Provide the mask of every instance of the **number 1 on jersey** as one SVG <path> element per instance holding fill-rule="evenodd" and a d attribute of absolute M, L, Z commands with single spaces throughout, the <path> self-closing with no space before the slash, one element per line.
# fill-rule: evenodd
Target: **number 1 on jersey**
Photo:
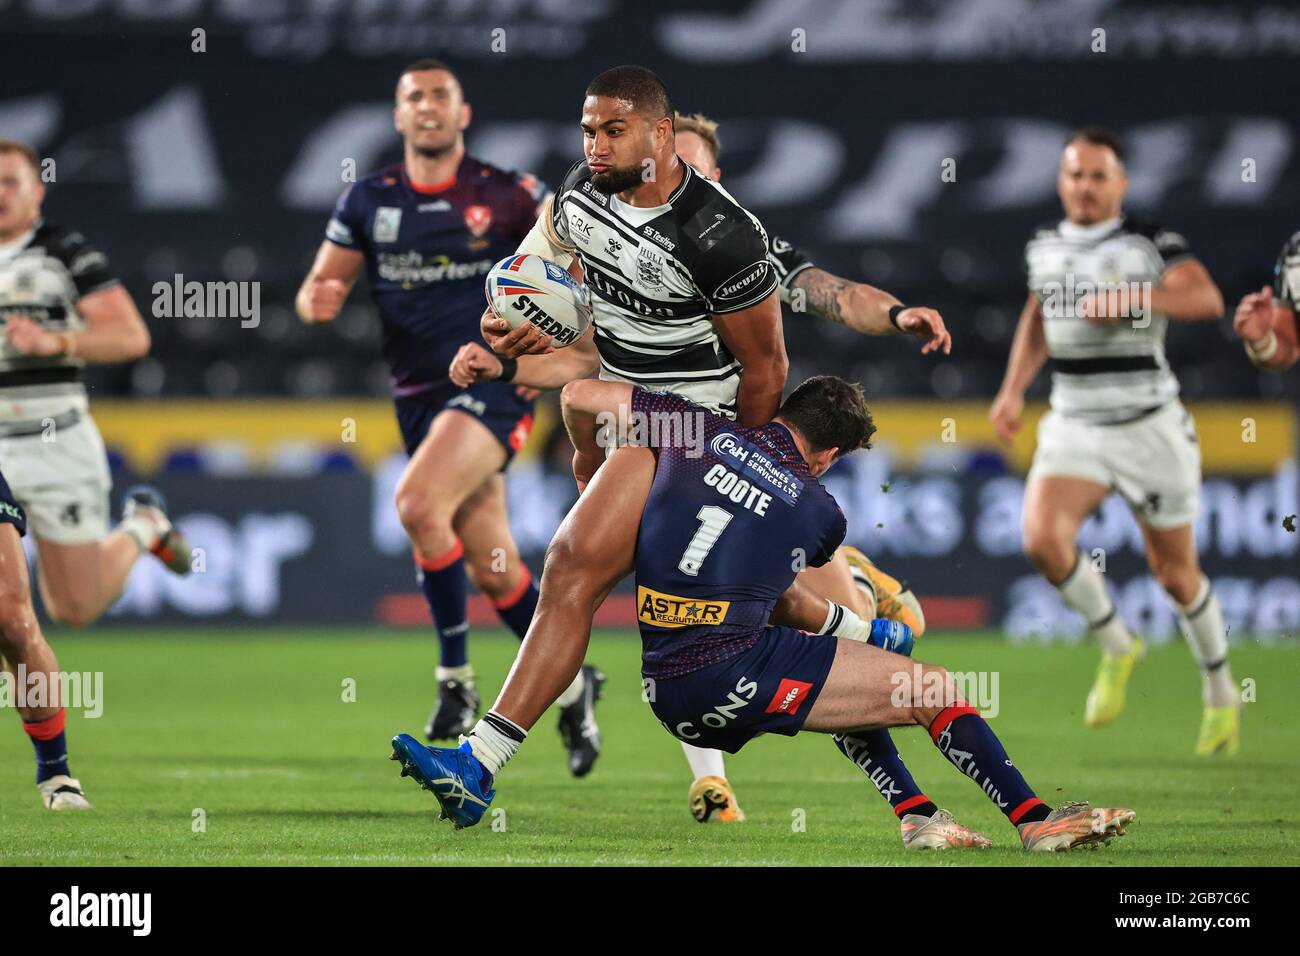
<path fill-rule="evenodd" d="M 714 505 L 704 505 L 696 516 L 702 523 L 688 544 L 678 565 L 679 570 L 690 576 L 697 576 L 702 564 L 733 516 L 729 511 Z"/>

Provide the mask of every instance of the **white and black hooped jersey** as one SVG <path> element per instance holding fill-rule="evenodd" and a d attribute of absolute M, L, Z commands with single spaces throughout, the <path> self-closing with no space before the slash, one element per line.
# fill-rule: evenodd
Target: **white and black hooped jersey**
<path fill-rule="evenodd" d="M 26 235 L 0 247 L 0 315 L 24 315 L 52 333 L 85 329 L 85 323 L 75 307 L 82 296 L 115 286 L 119 281 L 110 269 L 106 256 L 80 235 L 40 219 Z M 49 398 L 84 399 L 85 391 L 80 379 L 82 360 L 65 356 L 42 357 L 23 355 L 0 335 L 0 396 L 7 400 L 0 405 Z"/>
<path fill-rule="evenodd" d="M 764 300 L 778 287 L 778 277 L 768 257 L 767 237 L 759 221 L 719 186 L 683 164 L 684 178 L 665 204 L 648 208 L 631 206 L 594 188 L 587 165 L 579 161 L 566 175 L 552 202 L 549 229 L 558 244 L 574 249 L 593 295 L 595 342 L 601 357 L 601 379 L 632 382 L 657 390 L 668 390 L 734 418 L 742 367 L 717 336 L 710 317 L 746 309 Z"/>
<path fill-rule="evenodd" d="M 1102 292 L 1127 284 L 1132 288 L 1157 284 L 1168 268 L 1193 256 L 1185 239 L 1178 233 L 1123 217 L 1085 227 L 1066 221 L 1039 230 L 1026 246 L 1025 261 L 1029 289 L 1039 297 L 1047 346 L 1052 362 L 1051 407 L 1059 413 L 1098 423 L 1117 423 L 1136 418 L 1175 399 L 1180 389 L 1164 355 L 1167 316 L 1155 313 L 1141 319 L 1096 326 L 1079 316 L 1077 306 L 1090 292 Z"/>
<path fill-rule="evenodd" d="M 1282 249 L 1276 263 L 1274 273 L 1273 293 L 1274 299 L 1294 312 L 1300 313 L 1300 232 L 1296 232 L 1287 242 Z"/>

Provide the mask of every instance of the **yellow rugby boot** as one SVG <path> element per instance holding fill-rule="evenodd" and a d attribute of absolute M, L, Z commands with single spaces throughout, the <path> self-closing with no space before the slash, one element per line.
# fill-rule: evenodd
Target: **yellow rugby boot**
<path fill-rule="evenodd" d="M 1140 639 L 1134 638 L 1132 649 L 1124 654 L 1113 656 L 1103 654 L 1093 686 L 1088 694 L 1085 710 L 1085 722 L 1088 727 L 1096 729 L 1111 723 L 1121 715 L 1125 707 L 1127 684 L 1135 666 L 1145 658 L 1145 646 Z"/>
<path fill-rule="evenodd" d="M 1222 753 L 1230 756 L 1236 754 L 1239 746 L 1240 712 L 1236 704 L 1224 707 L 1205 707 L 1203 717 L 1194 753 L 1199 756 L 1209 756 Z"/>
<path fill-rule="evenodd" d="M 856 583 L 870 593 L 874 600 L 877 616 L 905 624 L 911 629 L 914 638 L 921 638 L 925 629 L 924 615 L 918 600 L 910 589 L 905 589 L 899 581 L 881 570 L 862 551 L 850 546 L 844 546 L 840 549 L 844 554 Z"/>
<path fill-rule="evenodd" d="M 689 807 L 694 818 L 699 822 L 739 823 L 745 821 L 745 814 L 739 807 L 729 782 L 725 778 L 714 775 L 709 775 L 697 779 L 691 786 L 689 796 Z"/>

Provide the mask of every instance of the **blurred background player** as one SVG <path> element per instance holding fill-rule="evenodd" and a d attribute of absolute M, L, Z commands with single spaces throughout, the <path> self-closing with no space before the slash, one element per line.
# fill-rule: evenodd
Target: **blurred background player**
<path fill-rule="evenodd" d="M 1143 656 L 1143 645 L 1126 628 L 1097 568 L 1075 545 L 1080 526 L 1114 488 L 1129 502 L 1141 526 L 1151 573 L 1172 599 L 1193 654 L 1203 674 L 1203 720 L 1195 747 L 1197 754 L 1237 751 L 1239 731 L 1238 691 L 1229 668 L 1226 632 L 1219 602 L 1200 566 L 1193 533 L 1200 497 L 1200 454 L 1194 423 L 1178 398 L 1179 386 L 1162 349 L 1168 321 L 1212 321 L 1224 313 L 1221 293 L 1180 234 L 1133 220 L 1121 210 L 1127 184 L 1122 146 L 1112 133 L 1093 126 L 1071 133 L 1062 154 L 1057 187 L 1066 219 L 1038 231 L 1026 247 L 1029 296 L 1022 311 L 1002 386 L 989 413 L 1001 439 L 1009 442 L 1019 426 L 1025 391 L 1049 356 L 1053 362 L 1051 409 L 1041 420 L 1024 499 L 1024 549 L 1032 562 L 1096 635 L 1103 653 L 1100 668 L 1086 704 L 1086 725 L 1101 728 L 1121 716 L 1130 672 Z"/>
<path fill-rule="evenodd" d="M 1260 368 L 1275 371 L 1291 368 L 1300 357 L 1300 332 L 1297 327 L 1297 301 L 1300 296 L 1300 232 L 1296 232 L 1285 244 L 1277 259 L 1273 284 L 1243 297 L 1234 314 L 1234 329 L 1245 344 L 1248 358 Z"/>
<path fill-rule="evenodd" d="M 474 671 L 467 654 L 467 579 L 489 598 L 506 625 L 522 639 L 536 607 L 537 590 L 512 538 L 506 512 L 504 470 L 528 438 L 532 423 L 532 398 L 515 386 L 492 382 L 460 389 L 447 379 L 448 363 L 462 344 L 477 336 L 485 275 L 494 263 L 512 252 L 533 225 L 544 189 L 536 178 L 504 171 L 466 154 L 464 136 L 472 115 L 454 71 L 440 60 L 422 59 L 405 68 L 397 84 L 393 123 L 404 140 L 404 161 L 365 177 L 341 195 L 315 260 L 296 297 L 297 314 L 308 323 L 333 321 L 364 267 L 383 327 L 383 355 L 389 366 L 398 422 L 410 461 L 397 486 L 396 508 L 411 543 L 421 585 L 439 636 L 438 700 L 425 731 L 429 739 L 454 738 L 471 727 L 480 707 Z M 593 708 L 603 674 L 587 667 L 562 701 L 561 728 L 575 775 L 588 773 L 600 746 Z"/>
<path fill-rule="evenodd" d="M 922 352 L 950 352 L 952 341 L 941 316 L 931 308 L 905 308 L 894 296 L 864 284 L 851 282 L 817 268 L 789 242 L 763 234 L 766 258 L 777 278 L 781 296 L 863 333 L 881 335 L 905 332 L 926 339 Z M 492 347 L 517 360 L 509 367 L 510 379 L 548 389 L 599 372 L 602 377 L 637 379 L 627 371 L 627 357 L 615 343 L 601 344 L 603 311 L 597 306 L 596 328 L 579 343 L 557 353 L 543 354 L 550 341 L 527 324 L 510 333 L 504 321 L 485 314 L 484 333 Z M 846 599 L 861 603 L 868 594 L 872 618 L 877 613 L 908 624 L 921 633 L 925 627 L 915 597 L 858 551 L 846 547 L 828 567 L 811 573 L 818 584 Z M 727 778 L 721 752 L 681 742 L 693 775 L 687 803 L 697 821 L 739 822 L 745 818 Z M 908 775 L 886 730 L 881 729 L 851 743 L 861 754 L 861 765 L 871 780 L 898 780 L 898 787 L 881 788 L 899 817 L 937 811 Z M 719 181 L 717 124 L 701 116 L 686 117 L 673 112 L 671 157 L 678 158 L 712 183 Z M 673 333 L 651 322 L 637 332 L 648 337 L 633 348 L 660 350 L 650 375 L 642 380 L 661 388 L 689 394 L 699 390 L 685 375 L 698 370 L 679 352 L 671 356 L 650 342 L 672 339 Z M 626 122 L 610 124 L 610 139 L 625 139 L 622 148 L 601 153 L 601 137 L 588 135 L 589 157 L 611 160 L 604 166 L 614 169 L 652 162 L 660 169 L 666 158 L 654 153 L 649 141 L 627 145 Z M 659 267 L 645 265 L 658 257 L 658 251 L 637 250 L 632 268 L 623 263 L 622 284 L 608 280 L 602 297 L 598 280 L 607 264 L 598 254 L 596 302 L 626 294 L 627 287 L 650 286 Z M 508 366 L 475 343 L 464 347 L 450 369 L 453 380 L 461 383 L 498 378 Z M 587 93 L 608 89 L 648 100 L 660 93 L 667 110 L 667 93 L 652 74 L 630 67 L 604 84 L 599 76 Z M 586 230 L 588 219 L 595 219 L 593 231 L 605 220 L 579 196 L 578 230 Z M 539 251 L 551 258 L 566 257 L 572 249 L 551 244 L 518 251 Z M 627 311 L 635 324 L 638 314 L 653 314 L 654 305 L 648 300 Z M 628 239 L 626 234 L 608 238 L 601 252 L 607 256 Z M 629 121 L 640 118 L 636 99 L 630 99 Z M 677 240 L 656 218 L 653 228 Z M 610 369 L 607 354 L 626 367 Z M 726 400 L 715 406 L 730 415 Z M 608 324 L 619 330 L 617 314 Z M 659 103 L 647 113 L 655 117 Z"/>
<path fill-rule="evenodd" d="M 937 748 L 994 803 L 1014 827 L 1026 851 L 1055 851 L 1108 842 L 1136 818 L 1132 810 L 1067 803 L 1052 809 L 1030 788 L 976 708 L 964 703 L 944 669 L 908 662 L 863 640 L 865 622 L 804 588 L 789 555 L 803 552 L 814 567 L 826 564 L 846 532 L 846 517 L 819 479 L 841 455 L 869 446 L 875 428 L 860 387 L 828 375 L 805 381 L 786 399 L 771 422 L 758 428 L 739 426 L 716 414 L 705 415 L 703 456 L 680 443 L 618 450 L 607 464 L 596 439 L 598 415 L 694 415 L 696 407 L 671 393 L 652 393 L 628 383 L 577 381 L 564 388 L 564 418 L 578 455 L 598 466 L 593 482 L 558 533 L 545 569 L 537 619 L 497 702 L 459 749 L 433 750 L 402 734 L 393 739 L 394 759 L 436 798 L 458 828 L 476 824 L 495 796 L 494 779 L 524 741 L 530 728 L 580 664 L 598 597 L 634 566 L 638 590 L 656 599 L 640 616 L 643 673 L 654 692 L 648 697 L 652 711 L 670 733 L 735 753 L 756 735 L 813 732 L 848 735 L 875 727 L 926 726 Z M 750 489 L 735 501 L 723 487 L 727 476 Z M 922 686 L 898 693 L 909 681 L 908 670 L 926 672 Z M 989 847 L 988 838 L 972 833 L 972 846 Z M 633 535 L 610 529 L 636 521 Z M 577 517 L 591 511 L 607 527 Z M 724 435 L 732 450 L 718 450 Z"/>
<path fill-rule="evenodd" d="M 86 365 L 130 362 L 148 353 L 151 338 L 136 306 L 100 251 L 81 236 L 41 217 L 45 193 L 37 156 L 29 146 L 10 140 L 0 140 L 0 318 L 5 324 L 0 349 L 0 456 L 15 497 L 25 510 L 36 544 L 39 588 L 47 611 L 58 622 L 79 626 L 93 623 L 117 600 L 138 557 L 151 552 L 176 574 L 190 573 L 190 545 L 167 518 L 160 494 L 142 486 L 128 492 L 121 522 L 110 533 L 108 523 L 111 481 L 104 443 L 90 413 L 81 369 Z"/>
<path fill-rule="evenodd" d="M 37 786 L 43 805 L 52 810 L 92 809 L 78 780 L 72 777 L 69 769 L 65 726 L 66 712 L 59 697 L 62 689 L 59 665 L 52 650 L 43 636 L 33 608 L 26 558 L 20 539 L 26 532 L 26 516 L 12 494 L 4 475 L 0 473 L 0 666 L 7 673 L 11 691 L 9 697 L 19 703 L 17 709 L 24 728 L 35 748 Z M 36 687 L 28 675 L 35 675 L 44 685 L 43 699 L 32 701 L 26 699 L 26 689 Z"/>

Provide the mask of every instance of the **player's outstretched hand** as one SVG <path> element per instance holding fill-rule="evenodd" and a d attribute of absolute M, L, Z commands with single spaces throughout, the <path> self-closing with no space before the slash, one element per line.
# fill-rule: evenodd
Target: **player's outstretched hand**
<path fill-rule="evenodd" d="M 477 343 L 467 343 L 461 347 L 449 366 L 449 377 L 457 386 L 464 388 L 476 382 L 496 380 L 502 373 L 502 364 L 498 357 Z"/>
<path fill-rule="evenodd" d="M 946 328 L 943 318 L 936 310 L 924 307 L 911 307 L 898 313 L 898 327 L 905 333 L 927 340 L 921 350 L 922 354 L 941 351 L 946 355 L 951 353 L 952 342 L 951 335 Z"/>
<path fill-rule="evenodd" d="M 547 354 L 554 351 L 551 336 L 543 334 L 533 325 L 525 323 L 514 329 L 489 306 L 484 312 L 480 324 L 481 334 L 491 350 L 499 355 L 509 358 L 516 358 L 528 354 Z"/>
<path fill-rule="evenodd" d="M 1233 328 L 1238 336 L 1247 341 L 1256 341 L 1266 336 L 1271 328 L 1273 311 L 1271 286 L 1265 285 L 1261 290 L 1247 294 L 1237 306 L 1234 316 Z"/>
<path fill-rule="evenodd" d="M 60 354 L 63 349 L 63 344 L 58 336 L 46 330 L 27 316 L 16 314 L 10 314 L 5 325 L 5 336 L 13 347 L 21 354 L 46 357 Z"/>
<path fill-rule="evenodd" d="M 347 284 L 338 279 L 328 278 L 311 282 L 307 297 L 307 306 L 308 310 L 305 320 L 309 323 L 326 323 L 334 320 L 340 312 L 349 290 Z"/>
<path fill-rule="evenodd" d="M 1023 395 L 1009 393 L 999 391 L 990 409 L 989 417 L 1000 440 L 1009 445 L 1020 428 L 1024 405 Z"/>

